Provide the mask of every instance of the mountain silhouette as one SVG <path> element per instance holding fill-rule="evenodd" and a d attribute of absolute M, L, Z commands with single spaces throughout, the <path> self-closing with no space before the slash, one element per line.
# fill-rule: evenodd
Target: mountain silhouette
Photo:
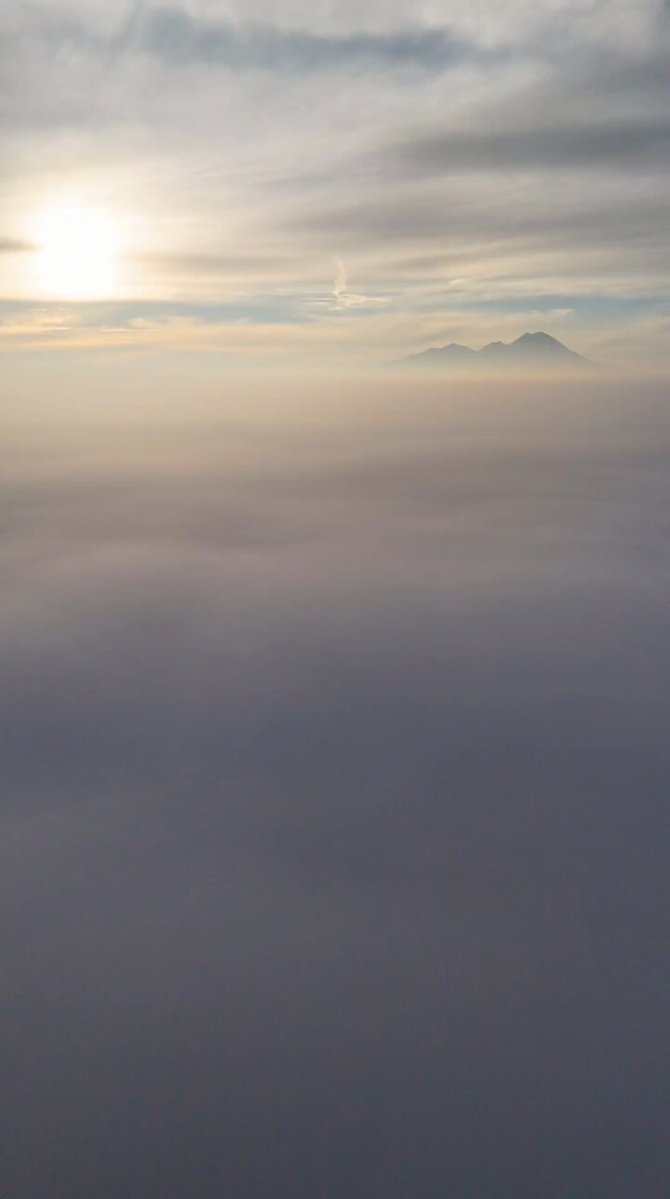
<path fill-rule="evenodd" d="M 591 362 L 548 334 L 541 332 L 525 333 L 510 344 L 499 341 L 492 342 L 477 351 L 467 346 L 451 343 L 441 347 L 433 347 L 402 360 L 403 365 L 439 367 L 443 366 L 472 367 L 494 366 L 517 367 L 527 366 L 531 367 L 592 366 Z"/>

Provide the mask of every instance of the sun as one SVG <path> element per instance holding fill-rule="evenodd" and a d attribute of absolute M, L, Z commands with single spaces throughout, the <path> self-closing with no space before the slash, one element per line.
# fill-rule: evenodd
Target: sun
<path fill-rule="evenodd" d="M 42 290 L 51 297 L 74 300 L 86 300 L 103 298 L 114 293 L 117 283 L 119 248 L 119 235 L 113 219 L 105 213 L 92 207 L 73 206 L 50 209 L 44 212 L 38 221 L 37 240 L 39 248 L 38 267 Z"/>

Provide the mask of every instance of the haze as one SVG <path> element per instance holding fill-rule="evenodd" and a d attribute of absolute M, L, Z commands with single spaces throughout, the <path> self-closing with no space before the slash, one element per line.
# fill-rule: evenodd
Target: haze
<path fill-rule="evenodd" d="M 668 415 L 658 388 L 624 385 L 479 387 L 376 382 L 341 384 L 219 381 L 188 363 L 168 379 L 156 364 L 138 389 L 135 363 L 57 371 L 67 404 L 53 401 L 54 370 L 25 369 L 5 410 L 3 562 L 3 709 L 6 1076 L 3 1133 L 8 1193 L 24 1196 L 405 1196 L 661 1195 L 667 1177 L 666 1098 L 667 768 Z"/>

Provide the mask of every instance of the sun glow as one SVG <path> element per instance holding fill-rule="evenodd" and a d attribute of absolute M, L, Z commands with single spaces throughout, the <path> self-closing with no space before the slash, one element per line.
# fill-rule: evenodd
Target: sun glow
<path fill-rule="evenodd" d="M 84 300 L 102 298 L 114 293 L 118 284 L 119 232 L 113 220 L 102 212 L 92 208 L 72 206 L 50 210 L 44 213 L 38 223 L 37 237 L 39 248 L 38 267 L 42 291 L 55 298 Z"/>

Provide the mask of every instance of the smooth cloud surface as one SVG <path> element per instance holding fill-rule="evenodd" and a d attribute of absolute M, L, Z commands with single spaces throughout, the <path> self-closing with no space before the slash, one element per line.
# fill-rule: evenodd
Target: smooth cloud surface
<path fill-rule="evenodd" d="M 668 420 L 661 392 L 587 385 L 549 391 L 456 389 L 356 387 L 349 402 L 322 380 L 260 394 L 242 381 L 223 390 L 204 366 L 194 395 L 194 368 L 141 377 L 137 364 L 80 367 L 76 386 L 60 361 L 60 401 L 38 363 L 12 377 L 13 407 L 5 404 L 1 728 L 5 801 L 2 820 L 3 1023 L 7 1040 L 3 1153 L 7 1193 L 27 1199 L 153 1196 L 399 1197 L 583 1195 L 601 1199 L 664 1194 L 668 1170 L 663 1046 L 667 1040 L 667 589 L 666 543 Z"/>

